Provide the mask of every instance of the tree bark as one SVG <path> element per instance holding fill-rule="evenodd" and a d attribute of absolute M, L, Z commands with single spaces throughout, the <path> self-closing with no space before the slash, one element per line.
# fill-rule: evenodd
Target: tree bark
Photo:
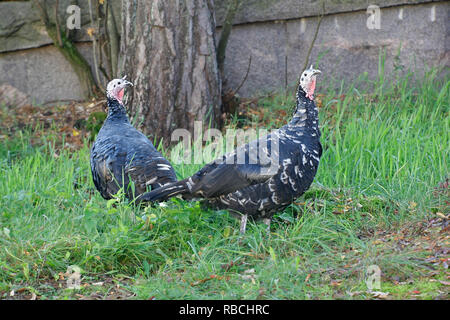
<path fill-rule="evenodd" d="M 122 32 L 119 63 L 119 73 L 128 77 L 134 84 L 134 89 L 129 94 L 126 100 L 126 106 L 132 117 L 137 115 L 143 131 L 157 141 L 162 138 L 167 146 L 174 128 L 184 128 L 193 133 L 194 121 L 202 120 L 206 127 L 219 125 L 221 112 L 221 82 L 217 65 L 215 41 L 215 21 L 213 0 L 161 0 L 141 1 L 123 0 L 122 9 Z"/>

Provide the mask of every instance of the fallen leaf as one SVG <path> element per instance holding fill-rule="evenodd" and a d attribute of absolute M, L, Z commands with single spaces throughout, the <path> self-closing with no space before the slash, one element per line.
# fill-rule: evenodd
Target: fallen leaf
<path fill-rule="evenodd" d="M 342 281 L 340 280 L 332 280 L 330 283 L 332 286 L 337 287 L 341 285 L 342 283 Z"/>
<path fill-rule="evenodd" d="M 92 286 L 103 286 L 104 282 L 95 282 L 97 283 L 92 283 Z"/>
<path fill-rule="evenodd" d="M 308 282 L 309 278 L 310 280 L 311 274 L 308 274 L 306 277 L 304 282 L 306 282 L 304 283 Z"/>
<path fill-rule="evenodd" d="M 440 212 L 436 212 L 436 215 L 439 217 L 443 219 L 448 219 L 448 217 L 444 215 L 444 214 Z"/>
<path fill-rule="evenodd" d="M 388 297 L 389 293 L 389 292 L 374 291 L 370 293 L 372 294 L 374 298 L 386 299 Z"/>

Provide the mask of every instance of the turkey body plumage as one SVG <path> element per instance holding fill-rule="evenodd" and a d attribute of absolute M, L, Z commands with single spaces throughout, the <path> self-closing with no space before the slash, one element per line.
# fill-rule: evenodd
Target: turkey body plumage
<path fill-rule="evenodd" d="M 201 198 L 204 204 L 214 209 L 227 209 L 232 213 L 236 213 L 258 219 L 271 219 L 274 213 L 281 211 L 307 190 L 313 181 L 317 171 L 322 151 L 318 121 L 318 111 L 313 100 L 307 97 L 307 94 L 300 85 L 297 94 L 297 103 L 293 118 L 289 123 L 268 135 L 238 148 L 233 152 L 224 156 L 220 159 L 208 164 L 192 176 L 188 178 L 165 186 L 149 193 L 142 195 L 140 201 L 163 201 L 180 194 L 186 199 Z"/>
<path fill-rule="evenodd" d="M 90 162 L 92 175 L 95 186 L 104 199 L 111 199 L 123 186 L 126 196 L 131 199 L 146 192 L 148 187 L 153 190 L 169 183 L 177 181 L 175 172 L 170 163 L 160 153 L 143 133 L 135 129 L 129 122 L 124 106 L 115 99 L 108 98 L 108 116 L 99 132 L 91 150 Z M 134 184 L 134 189 L 130 184 L 131 180 Z"/>

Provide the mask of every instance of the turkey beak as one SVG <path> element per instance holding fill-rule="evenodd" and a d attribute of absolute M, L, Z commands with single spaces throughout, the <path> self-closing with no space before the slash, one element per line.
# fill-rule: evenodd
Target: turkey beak
<path fill-rule="evenodd" d="M 311 76 L 314 76 L 321 73 L 321 71 L 317 69 L 313 69 L 313 65 L 311 64 L 310 68 L 308 70 L 304 70 L 307 72 L 311 74 Z"/>
<path fill-rule="evenodd" d="M 133 86 L 133 83 L 130 82 L 126 80 L 122 80 L 124 81 L 124 85 L 127 86 Z"/>

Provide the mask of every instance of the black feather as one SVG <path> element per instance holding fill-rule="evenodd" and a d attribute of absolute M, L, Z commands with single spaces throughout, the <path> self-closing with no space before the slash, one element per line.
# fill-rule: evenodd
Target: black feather
<path fill-rule="evenodd" d="M 97 189 L 105 199 L 109 199 L 118 192 L 121 187 L 125 187 L 125 192 L 128 198 L 132 198 L 140 195 L 146 192 L 148 186 L 152 190 L 168 183 L 177 181 L 174 170 L 169 162 L 158 152 L 154 146 L 144 134 L 134 128 L 129 121 L 124 106 L 115 99 L 108 97 L 108 115 L 92 147 L 90 161 L 92 174 L 94 183 Z M 130 180 L 134 183 L 135 189 L 133 195 L 133 190 L 129 187 Z"/>
<path fill-rule="evenodd" d="M 146 201 L 163 201 L 180 194 L 185 198 L 203 198 L 204 203 L 211 207 L 219 209 L 225 209 L 242 214 L 251 216 L 256 219 L 271 218 L 274 213 L 282 210 L 305 192 L 311 184 L 317 171 L 322 151 L 318 121 L 318 111 L 313 101 L 308 98 L 300 85 L 297 92 L 297 100 L 295 112 L 292 119 L 288 124 L 268 135 L 238 148 L 233 152 L 207 165 L 192 176 L 179 182 L 171 183 L 151 192 L 142 195 L 141 200 Z M 279 159 L 273 171 L 268 171 L 270 164 L 263 160 L 262 155 L 269 158 L 275 154 L 278 149 Z M 244 163 L 239 165 L 236 161 L 238 154 L 244 154 Z M 256 152 L 262 146 L 267 146 L 264 152 Z"/>

